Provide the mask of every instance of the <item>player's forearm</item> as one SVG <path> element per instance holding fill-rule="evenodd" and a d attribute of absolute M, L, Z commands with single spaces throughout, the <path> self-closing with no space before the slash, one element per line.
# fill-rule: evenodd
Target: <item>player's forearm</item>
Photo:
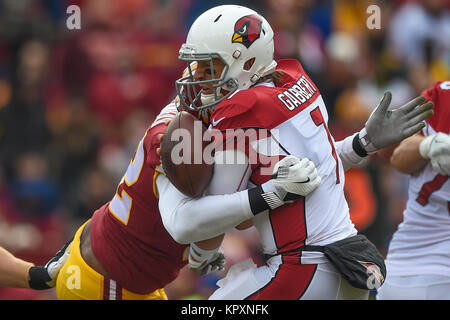
<path fill-rule="evenodd" d="M 238 230 L 244 230 L 249 228 L 253 226 L 254 226 L 254 224 L 253 219 L 248 219 L 250 220 L 247 220 L 241 223 L 235 227 Z"/>
<path fill-rule="evenodd" d="M 319 185 L 321 180 L 312 162 L 304 157 L 301 161 L 293 156 L 287 156 L 274 165 L 278 168 L 274 178 L 261 185 L 246 190 L 229 193 L 233 190 L 240 190 L 246 186 L 250 175 L 248 171 L 248 163 L 243 163 L 232 165 L 215 163 L 214 174 L 206 194 L 217 194 L 194 199 L 185 196 L 174 187 L 165 176 L 158 176 L 156 182 L 159 195 L 159 208 L 163 223 L 168 232 L 177 242 L 186 244 L 212 238 L 221 234 L 262 212 L 268 212 L 307 195 Z M 219 159 L 216 152 L 215 158 Z M 236 159 L 234 156 L 229 159 Z M 237 157 L 240 152 L 236 152 Z"/>
<path fill-rule="evenodd" d="M 29 288 L 28 279 L 28 273 L 30 268 L 33 264 L 22 260 L 13 256 L 13 255 L 4 248 L 0 247 L 0 286 L 8 287 L 21 288 Z"/>
<path fill-rule="evenodd" d="M 191 199 L 184 196 L 171 184 L 166 182 L 164 177 L 158 178 L 157 184 L 160 196 L 159 206 L 164 225 L 173 238 L 180 243 L 190 243 L 215 237 L 224 233 L 246 220 L 253 218 L 254 210 L 251 205 L 251 200 L 247 190 L 236 192 L 245 188 L 249 177 L 248 160 L 244 152 L 236 150 L 216 151 L 215 158 L 214 174 L 205 193 L 207 195 L 197 199 Z M 234 159 L 228 164 L 224 159 Z"/>
<path fill-rule="evenodd" d="M 162 176 L 157 178 L 157 183 L 160 196 L 159 203 L 159 208 L 163 223 L 168 232 L 177 242 L 187 244 L 215 237 L 234 227 L 244 221 L 254 217 L 249 203 L 248 190 L 226 195 L 213 195 L 195 199 L 188 198 L 178 191 L 173 185 L 169 183 L 166 177 Z"/>
<path fill-rule="evenodd" d="M 224 238 L 224 234 L 222 234 L 220 235 L 210 239 L 208 239 L 201 241 L 196 242 L 195 244 L 199 247 L 204 250 L 213 250 L 219 247 L 221 244 Z"/>
<path fill-rule="evenodd" d="M 394 151 L 390 159 L 391 165 L 399 171 L 404 173 L 411 174 L 421 170 L 426 164 L 427 160 L 423 158 L 420 154 L 419 148 L 420 144 L 424 139 L 425 137 L 419 134 L 416 134 L 402 141 L 399 145 Z"/>

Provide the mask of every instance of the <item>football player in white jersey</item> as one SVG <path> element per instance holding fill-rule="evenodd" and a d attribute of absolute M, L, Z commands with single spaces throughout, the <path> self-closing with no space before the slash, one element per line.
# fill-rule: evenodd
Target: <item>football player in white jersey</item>
<path fill-rule="evenodd" d="M 206 240 L 216 244 L 206 249 L 191 245 L 192 264 L 207 262 L 215 257 L 224 232 L 250 218 L 261 235 L 264 253 L 268 257 L 265 265 L 257 267 L 248 261 L 235 266 L 219 284 L 219 288 L 210 299 L 367 299 L 369 290 L 353 287 L 321 252 L 300 251 L 305 246 L 322 246 L 355 236 L 357 231 L 350 219 L 348 206 L 343 193 L 344 170 L 359 163 L 367 155 L 412 135 L 423 127 L 422 120 L 431 115 L 432 104 L 424 104 L 425 98 L 419 97 L 395 111 L 387 111 L 392 96 L 387 93 L 366 124 L 364 129 L 336 144 L 327 127 L 328 115 L 319 91 L 297 60 L 273 60 L 273 32 L 267 21 L 253 10 L 240 6 L 219 6 L 204 12 L 192 25 L 185 43 L 180 50 L 180 59 L 187 61 L 189 70 L 195 62 L 197 68 L 176 83 L 181 102 L 186 108 L 198 111 L 212 109 L 211 128 L 224 134 L 223 141 L 229 141 L 229 133 L 245 138 L 243 145 L 225 144 L 223 149 L 216 149 L 214 175 L 204 198 L 190 199 L 183 195 L 161 174 L 156 181 L 160 197 L 159 206 L 164 225 L 175 240 L 184 243 Z M 245 189 L 251 200 L 235 210 L 220 210 L 221 194 L 233 193 Z M 303 166 L 306 179 L 303 186 L 290 184 L 291 174 L 290 166 Z M 308 161 L 312 161 L 318 170 L 309 170 Z M 279 179 L 270 181 L 273 172 Z M 292 197 L 288 192 L 305 197 Z"/>
<path fill-rule="evenodd" d="M 398 227 L 390 243 L 386 261 L 387 271 L 386 283 L 378 291 L 377 299 L 433 299 L 450 299 L 450 137 L 450 81 L 435 83 L 433 87 L 427 90 L 423 94 L 426 98 L 434 103 L 434 115 L 427 119 L 426 127 L 419 133 L 401 142 L 394 150 L 390 162 L 395 168 L 404 173 L 410 174 L 408 197 L 406 208 L 403 214 L 403 221 Z"/>

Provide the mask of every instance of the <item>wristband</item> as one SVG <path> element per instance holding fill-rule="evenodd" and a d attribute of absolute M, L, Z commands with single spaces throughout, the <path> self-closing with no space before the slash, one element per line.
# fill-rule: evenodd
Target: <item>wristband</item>
<path fill-rule="evenodd" d="M 431 144 L 436 136 L 437 135 L 432 135 L 425 137 L 425 139 L 419 144 L 419 150 L 421 157 L 428 160 L 430 159 L 429 152 Z"/>
<path fill-rule="evenodd" d="M 270 209 L 269 205 L 267 203 L 262 196 L 263 190 L 261 186 L 257 186 L 248 190 L 248 196 L 249 200 L 250 208 L 253 214 L 254 215 L 258 215 L 257 214 Z"/>
<path fill-rule="evenodd" d="M 264 211 L 269 210 L 273 210 L 285 204 L 274 192 L 265 192 L 261 186 L 258 186 L 248 190 L 249 201 L 251 210 L 254 215 L 256 215 Z"/>
<path fill-rule="evenodd" d="M 361 144 L 360 138 L 359 137 L 359 133 L 355 135 L 352 142 L 352 147 L 354 151 L 358 156 L 362 157 L 366 157 L 368 154 Z"/>
<path fill-rule="evenodd" d="M 29 280 L 28 282 L 31 289 L 39 290 L 43 290 L 51 288 L 52 287 L 48 286 L 46 282 L 51 281 L 51 279 L 48 274 L 46 268 L 38 266 L 32 266 L 29 270 Z"/>
<path fill-rule="evenodd" d="M 367 132 L 365 126 L 359 133 L 358 135 L 359 139 L 359 143 L 360 143 L 362 148 L 369 154 L 371 154 L 376 152 L 380 149 L 374 145 Z"/>

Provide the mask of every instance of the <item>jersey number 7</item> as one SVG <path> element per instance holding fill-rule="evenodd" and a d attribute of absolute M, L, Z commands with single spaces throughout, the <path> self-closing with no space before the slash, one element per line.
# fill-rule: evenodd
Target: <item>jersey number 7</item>
<path fill-rule="evenodd" d="M 335 160 L 336 164 L 336 184 L 340 184 L 339 167 L 339 163 L 338 158 L 332 138 L 328 128 L 319 107 L 317 107 L 309 113 L 312 119 L 316 126 L 324 125 L 323 126 L 328 136 L 328 140 L 330 144 L 332 152 L 332 155 Z"/>
<path fill-rule="evenodd" d="M 438 174 L 434 179 L 429 182 L 425 183 L 418 194 L 416 201 L 423 206 L 427 205 L 429 201 L 429 197 L 430 197 L 432 193 L 440 189 L 449 178 L 449 176 L 448 175 L 444 175 Z"/>

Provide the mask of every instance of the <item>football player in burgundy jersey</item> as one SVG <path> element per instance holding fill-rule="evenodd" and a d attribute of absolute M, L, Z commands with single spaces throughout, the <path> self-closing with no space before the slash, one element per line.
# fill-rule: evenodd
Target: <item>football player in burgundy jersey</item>
<path fill-rule="evenodd" d="M 154 148 L 159 144 L 157 133 L 165 131 L 165 125 L 160 120 L 175 114 L 169 107 L 163 110 L 154 125 L 148 129 L 141 141 L 112 200 L 94 212 L 93 216 L 78 230 L 69 249 L 70 256 L 60 271 L 56 285 L 58 299 L 167 299 L 162 288 L 176 277 L 179 269 L 187 263 L 187 246 L 176 243 L 167 233 L 162 225 L 157 208 L 157 200 L 153 188 L 153 181 L 160 163 Z"/>
<path fill-rule="evenodd" d="M 179 244 L 169 234 L 164 227 L 158 209 L 158 196 L 161 190 L 157 190 L 155 183 L 158 176 L 164 174 L 157 151 L 160 144 L 160 136 L 167 127 L 167 120 L 173 117 L 177 112 L 174 101 L 162 110 L 139 143 L 136 151 L 122 179 L 112 200 L 94 212 L 93 216 L 79 228 L 70 247 L 68 248 L 69 256 L 59 272 L 56 283 L 57 295 L 58 299 L 167 299 L 163 288 L 176 278 L 179 271 L 188 261 L 192 261 L 191 267 L 201 274 L 218 270 L 224 266 L 224 256 L 219 251 L 207 256 L 199 247 L 195 252 L 189 252 L 189 244 Z M 237 194 L 225 195 L 218 201 L 209 201 L 199 209 L 213 211 L 218 202 L 223 210 L 234 212 L 249 204 L 248 190 Z M 300 174 L 297 181 L 304 182 L 307 177 Z M 309 161 L 310 166 L 314 169 L 313 163 Z M 312 181 L 304 184 L 312 184 Z"/>
<path fill-rule="evenodd" d="M 412 135 L 423 127 L 422 120 L 431 115 L 432 104 L 424 104 L 425 98 L 418 97 L 396 111 L 387 111 L 392 96 L 387 93 L 362 130 L 336 144 L 327 127 L 328 115 L 319 91 L 297 60 L 273 60 L 273 32 L 267 21 L 253 10 L 240 6 L 219 6 L 205 12 L 194 22 L 180 51 L 180 59 L 187 62 L 190 73 L 176 82 L 180 102 L 185 108 L 198 111 L 211 110 L 211 129 L 223 134 L 222 143 L 242 139 L 243 144 L 224 143 L 215 152 L 214 175 L 206 193 L 213 196 L 189 201 L 169 183 L 167 177 L 159 176 L 156 181 L 160 197 L 159 206 L 164 225 L 177 242 L 186 243 L 207 239 L 219 246 L 223 232 L 246 219 L 252 219 L 261 236 L 264 253 L 268 256 L 267 264 L 257 267 L 247 261 L 232 267 L 227 277 L 218 283 L 220 287 L 210 299 L 366 299 L 369 291 L 352 287 L 330 263 L 321 252 L 302 252 L 298 249 L 308 245 L 325 245 L 354 236 L 357 232 L 350 219 L 348 207 L 343 192 L 344 170 L 360 162 L 367 155 Z M 308 158 L 315 163 L 321 183 L 315 190 L 295 202 L 286 205 L 286 193 L 280 192 L 276 182 L 269 180 L 273 174 L 281 175 L 277 164 L 280 159 L 288 159 L 293 155 L 301 159 Z M 222 211 L 218 202 L 214 212 L 198 210 L 200 204 L 249 187 L 250 203 L 234 215 Z M 205 250 L 203 254 L 213 254 L 212 250 Z"/>
<path fill-rule="evenodd" d="M 403 173 L 410 174 L 408 197 L 406 208 L 403 214 L 403 220 L 394 234 L 389 246 L 386 262 L 388 275 L 385 284 L 379 291 L 376 299 L 413 299 L 417 300 L 432 299 L 450 299 L 450 137 L 450 81 L 443 82 L 439 81 L 422 93 L 426 98 L 434 103 L 434 115 L 427 119 L 426 127 L 422 131 L 403 141 L 392 151 L 388 152 L 385 156 L 392 154 L 390 161 L 393 166 Z"/>

